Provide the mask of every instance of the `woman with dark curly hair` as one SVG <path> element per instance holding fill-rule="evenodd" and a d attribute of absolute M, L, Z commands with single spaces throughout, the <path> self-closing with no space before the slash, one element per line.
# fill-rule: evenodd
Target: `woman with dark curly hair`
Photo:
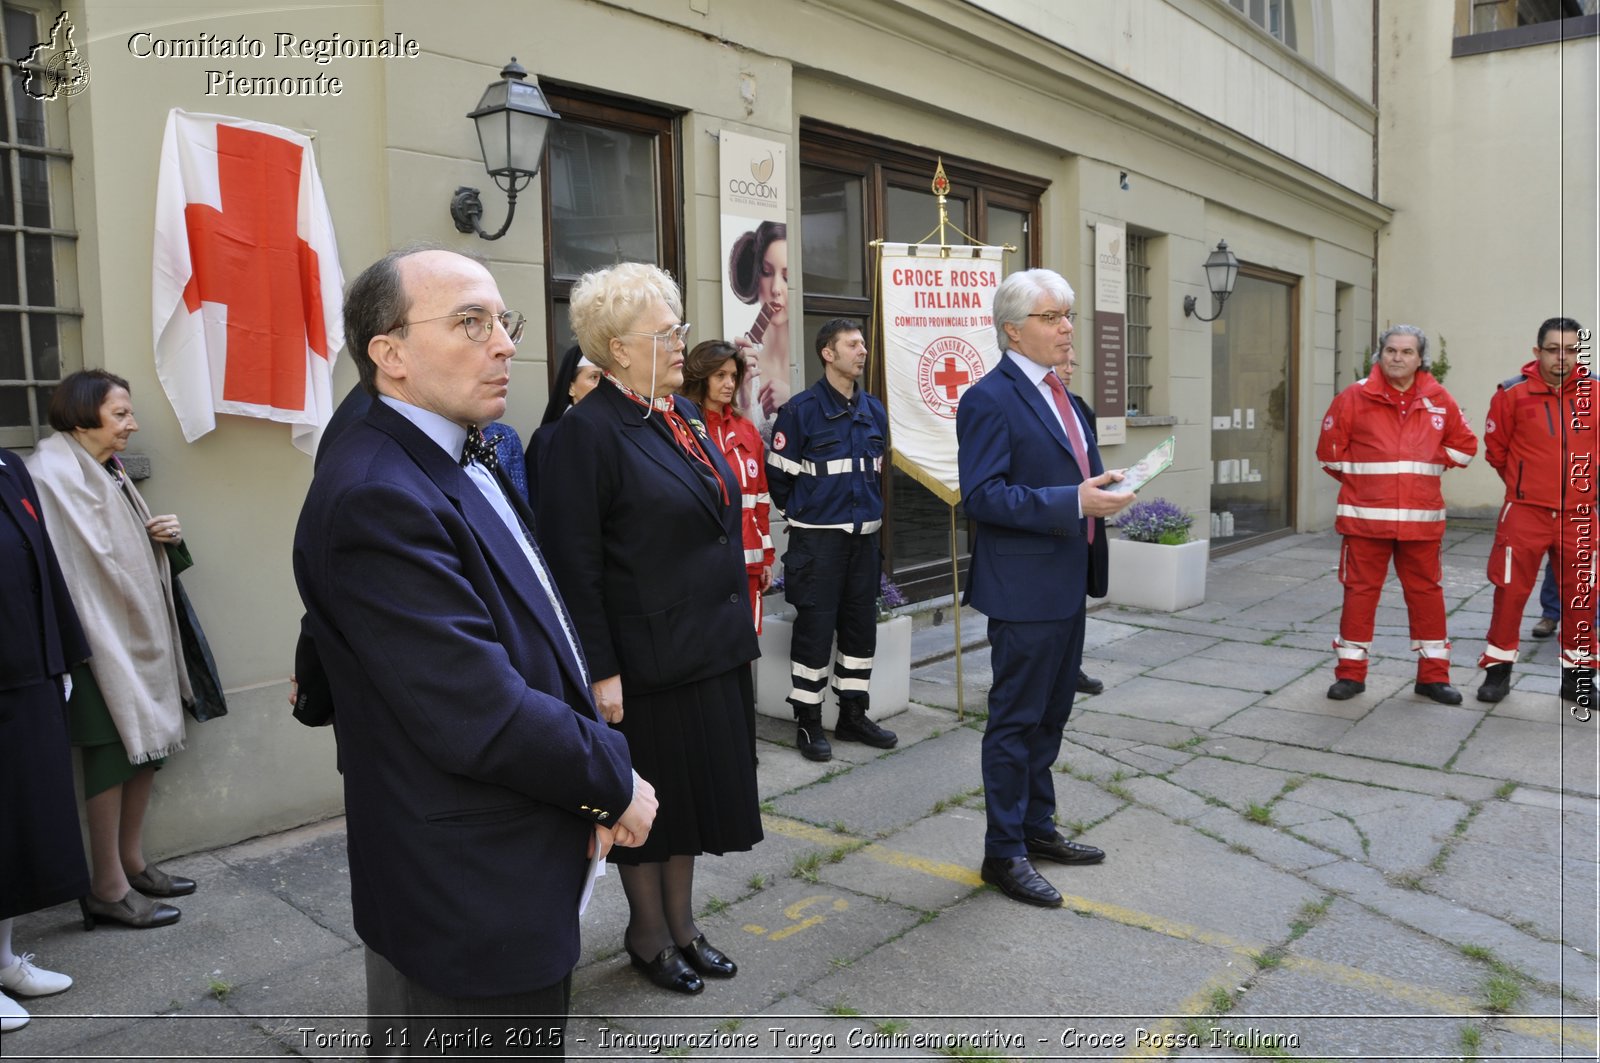
<path fill-rule="evenodd" d="M 790 368 L 788 269 L 786 224 L 767 221 L 740 236 L 731 249 L 728 267 L 729 287 L 739 301 L 758 306 L 758 313 L 748 332 L 732 341 L 748 372 L 734 404 L 768 434 L 774 417 L 791 395 Z"/>

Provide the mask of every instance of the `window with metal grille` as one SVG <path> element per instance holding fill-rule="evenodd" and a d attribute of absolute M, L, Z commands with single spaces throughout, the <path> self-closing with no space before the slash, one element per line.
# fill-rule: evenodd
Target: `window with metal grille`
<path fill-rule="evenodd" d="M 1130 416 L 1155 414 L 1151 405 L 1153 390 L 1150 380 L 1152 359 L 1150 344 L 1151 327 L 1149 245 L 1149 237 L 1128 232 L 1126 256 L 1126 318 L 1125 325 L 1127 412 Z"/>
<path fill-rule="evenodd" d="M 38 43 L 48 42 L 57 11 L 0 3 L 0 108 L 5 118 L 0 130 L 0 446 L 31 447 L 41 436 L 51 388 L 67 373 L 81 365 L 81 309 L 77 308 L 76 239 L 70 196 L 71 152 L 66 148 L 65 99 L 44 100 L 40 66 L 23 64 Z"/>

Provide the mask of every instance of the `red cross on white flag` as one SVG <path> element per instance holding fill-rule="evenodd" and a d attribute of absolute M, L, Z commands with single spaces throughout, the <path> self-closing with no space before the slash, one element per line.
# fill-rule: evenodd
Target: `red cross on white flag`
<path fill-rule="evenodd" d="M 166 124 L 158 185 L 152 285 L 153 330 L 157 373 L 190 443 L 214 429 L 217 412 L 271 419 L 292 425 L 293 445 L 310 455 L 332 412 L 331 376 L 335 354 L 343 345 L 342 278 L 333 228 L 309 139 L 287 128 L 218 115 L 193 114 L 173 108 Z"/>

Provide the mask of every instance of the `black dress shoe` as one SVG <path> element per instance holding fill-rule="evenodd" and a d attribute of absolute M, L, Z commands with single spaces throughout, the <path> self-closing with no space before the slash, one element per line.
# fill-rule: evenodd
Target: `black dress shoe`
<path fill-rule="evenodd" d="M 154 900 L 131 888 L 120 901 L 107 903 L 91 893 L 79 898 L 85 931 L 92 931 L 99 922 L 118 923 L 138 929 L 162 927 L 178 922 L 182 912 L 175 907 Z"/>
<path fill-rule="evenodd" d="M 1080 670 L 1077 682 L 1077 692 L 1090 695 L 1100 695 L 1104 689 L 1104 682 L 1088 676 Z"/>
<path fill-rule="evenodd" d="M 1002 893 L 1021 902 L 1042 907 L 1060 907 L 1064 904 L 1061 894 L 1039 874 L 1026 857 L 1011 858 L 984 858 L 980 870 L 980 875 L 983 881 L 997 887 Z"/>
<path fill-rule="evenodd" d="M 1043 858 L 1066 864 L 1090 864 L 1102 862 L 1106 854 L 1099 848 L 1067 840 L 1058 832 L 1047 838 L 1026 838 L 1025 843 L 1029 857 Z"/>
<path fill-rule="evenodd" d="M 710 945 L 702 934 L 680 949 L 693 968 L 703 976 L 717 978 L 733 978 L 737 973 L 737 964 L 722 951 Z"/>
<path fill-rule="evenodd" d="M 648 978 L 657 986 L 672 991 L 690 995 L 697 994 L 703 990 L 705 984 L 690 966 L 682 951 L 675 945 L 668 946 L 653 961 L 646 961 L 625 944 L 625 948 L 631 960 L 633 966 L 645 972 Z"/>
<path fill-rule="evenodd" d="M 172 897 L 188 895 L 194 893 L 198 886 L 194 880 L 175 875 L 171 875 L 152 865 L 147 865 L 141 872 L 128 878 L 130 885 L 143 894 L 153 897 Z"/>
<path fill-rule="evenodd" d="M 1448 683 L 1419 683 L 1414 684 L 1414 693 L 1421 695 L 1441 704 L 1448 705 L 1458 705 L 1462 703 L 1463 698 L 1459 691 Z"/>
<path fill-rule="evenodd" d="M 1347 700 L 1364 691 L 1365 687 L 1363 682 L 1347 679 L 1337 679 L 1328 689 L 1326 697 L 1333 700 Z"/>

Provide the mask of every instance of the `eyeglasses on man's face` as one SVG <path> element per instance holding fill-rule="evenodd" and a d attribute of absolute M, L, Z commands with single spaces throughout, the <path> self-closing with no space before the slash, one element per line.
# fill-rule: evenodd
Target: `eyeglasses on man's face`
<path fill-rule="evenodd" d="M 468 338 L 475 342 L 485 342 L 490 338 L 494 324 L 497 320 L 513 344 L 520 342 L 526 325 L 526 317 L 522 313 L 509 310 L 497 315 L 481 309 L 474 309 L 437 317 L 402 323 L 389 331 L 394 331 L 414 325 L 453 318 L 458 319 Z"/>
<path fill-rule="evenodd" d="M 1547 355 L 1556 355 L 1564 353 L 1568 357 L 1576 357 L 1585 349 L 1580 345 L 1567 345 L 1548 343 L 1539 348 Z"/>
<path fill-rule="evenodd" d="M 656 333 L 640 331 L 629 331 L 624 334 L 631 335 L 646 336 L 659 343 L 686 343 L 686 339 L 692 327 L 691 323 L 685 322 Z"/>
<path fill-rule="evenodd" d="M 1076 311 L 1061 312 L 1052 310 L 1043 312 L 1031 313 L 1025 316 L 1040 319 L 1047 328 L 1057 328 L 1063 320 L 1070 323 L 1076 320 Z"/>

